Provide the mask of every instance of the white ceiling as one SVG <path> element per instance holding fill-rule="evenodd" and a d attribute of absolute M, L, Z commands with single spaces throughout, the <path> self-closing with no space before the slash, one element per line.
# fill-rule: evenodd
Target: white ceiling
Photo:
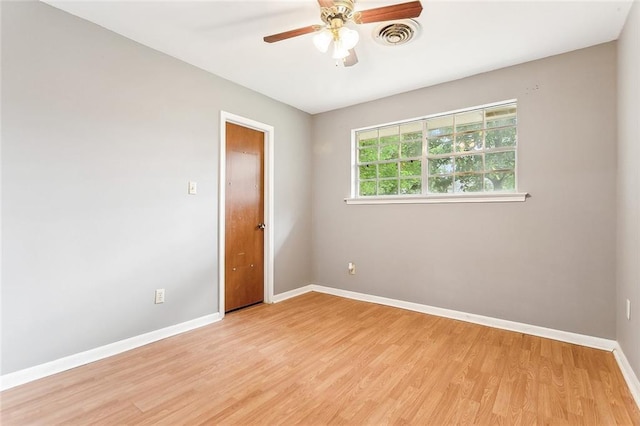
<path fill-rule="evenodd" d="M 350 68 L 337 67 L 328 53 L 322 54 L 314 48 L 310 34 L 272 44 L 263 43 L 263 36 L 309 25 L 321 23 L 317 0 L 137 1 L 76 1 L 44 0 L 49 4 L 97 24 L 138 42 L 302 110 L 314 114 L 464 77 L 617 39 L 630 9 L 631 1 L 526 1 L 504 0 L 447 1 L 421 0 L 424 10 L 417 20 L 422 28 L 421 34 L 409 44 L 391 47 L 379 45 L 371 35 L 380 24 L 355 25 L 361 36 L 356 48 L 360 63 Z M 357 11 L 404 2 L 409 0 L 361 0 L 356 3 Z"/>

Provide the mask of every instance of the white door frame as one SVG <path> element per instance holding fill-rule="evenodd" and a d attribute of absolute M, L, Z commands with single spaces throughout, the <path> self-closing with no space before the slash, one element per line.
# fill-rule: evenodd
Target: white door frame
<path fill-rule="evenodd" d="M 274 228 L 273 211 L 274 131 L 275 127 L 221 110 L 220 115 L 219 193 L 218 232 L 219 243 L 218 248 L 219 316 L 224 318 L 225 312 L 225 253 L 226 185 L 226 123 L 232 123 L 263 132 L 264 138 L 264 221 L 266 225 L 264 239 L 264 303 L 272 303 L 274 288 Z"/>

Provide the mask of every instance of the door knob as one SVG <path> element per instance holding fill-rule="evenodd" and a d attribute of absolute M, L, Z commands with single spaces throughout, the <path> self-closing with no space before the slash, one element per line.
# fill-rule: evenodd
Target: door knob
<path fill-rule="evenodd" d="M 258 229 L 264 230 L 266 228 L 266 224 L 264 223 L 259 223 L 257 226 Z"/>

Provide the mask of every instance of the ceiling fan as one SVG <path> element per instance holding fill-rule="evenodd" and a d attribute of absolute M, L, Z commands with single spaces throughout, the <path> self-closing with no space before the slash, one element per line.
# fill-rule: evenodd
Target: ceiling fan
<path fill-rule="evenodd" d="M 312 25 L 264 37 L 263 40 L 268 43 L 272 43 L 311 33 L 316 33 L 313 40 L 316 47 L 323 53 L 327 51 L 333 41 L 333 51 L 332 58 L 343 61 L 344 66 L 354 66 L 358 61 L 354 48 L 360 38 L 358 32 L 347 27 L 348 23 L 362 24 L 380 22 L 392 20 L 417 18 L 421 13 L 423 8 L 419 0 L 388 6 L 359 11 L 354 11 L 355 0 L 317 0 L 321 9 L 321 19 L 325 25 Z"/>

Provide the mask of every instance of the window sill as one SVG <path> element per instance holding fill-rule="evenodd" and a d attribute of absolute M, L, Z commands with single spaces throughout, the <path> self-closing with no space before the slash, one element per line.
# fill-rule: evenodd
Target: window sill
<path fill-rule="evenodd" d="M 390 196 L 380 197 L 345 198 L 344 201 L 348 204 L 425 204 L 448 203 L 486 203 L 523 202 L 529 197 L 529 193 L 494 193 L 490 194 L 449 194 L 413 197 Z"/>

